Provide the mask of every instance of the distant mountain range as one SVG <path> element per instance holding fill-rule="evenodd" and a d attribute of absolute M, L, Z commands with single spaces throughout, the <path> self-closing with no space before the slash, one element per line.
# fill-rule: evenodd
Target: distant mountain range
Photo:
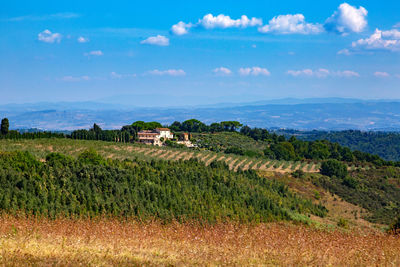
<path fill-rule="evenodd" d="M 340 98 L 317 98 L 301 99 L 287 98 L 282 99 L 243 103 L 224 103 L 200 106 L 166 107 L 137 107 L 112 103 L 88 102 L 73 102 L 14 104 L 0 105 L 0 117 L 8 117 L 12 128 L 16 129 L 27 128 L 36 128 L 46 130 L 69 130 L 81 128 L 89 128 L 93 123 L 97 123 L 106 129 L 114 129 L 131 123 L 137 120 L 152 121 L 158 121 L 164 124 L 195 118 L 207 123 L 228 120 L 237 120 L 252 127 L 277 128 L 308 130 L 343 130 L 348 129 L 394 131 L 400 131 L 400 100 L 367 100 Z"/>

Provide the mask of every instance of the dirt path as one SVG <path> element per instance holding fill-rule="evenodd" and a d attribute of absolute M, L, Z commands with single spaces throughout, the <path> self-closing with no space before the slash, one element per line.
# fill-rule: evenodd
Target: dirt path
<path fill-rule="evenodd" d="M 241 168 L 245 171 L 249 169 L 251 164 L 253 163 L 253 161 L 249 161 L 246 165 L 243 166 L 245 167 Z"/>
<path fill-rule="evenodd" d="M 254 170 L 256 170 L 260 167 L 262 167 L 258 165 L 262 164 L 262 161 L 259 161 L 257 162 L 253 165 L 251 169 Z"/>
<path fill-rule="evenodd" d="M 168 160 L 174 160 L 174 157 L 179 153 L 181 152 L 178 151 L 173 151 L 173 152 L 165 158 Z"/>
<path fill-rule="evenodd" d="M 217 161 L 221 161 L 225 159 L 225 156 L 222 156 L 218 158 Z"/>
<path fill-rule="evenodd" d="M 213 154 L 206 154 L 205 156 L 201 157 L 200 156 L 200 161 L 201 161 L 205 162 L 207 158 L 211 156 Z"/>
<path fill-rule="evenodd" d="M 210 159 L 209 158 L 206 162 L 206 166 L 209 166 L 217 157 L 217 155 L 212 156 Z"/>
<path fill-rule="evenodd" d="M 175 158 L 176 162 L 177 161 L 184 158 L 187 154 L 187 152 L 182 152 L 178 154 Z"/>
<path fill-rule="evenodd" d="M 187 154 L 183 159 L 185 160 L 189 160 L 193 158 L 194 154 L 193 152 L 191 152 L 187 153 Z"/>
<path fill-rule="evenodd" d="M 267 162 L 261 165 L 258 169 L 261 170 L 267 170 L 267 166 L 270 162 L 271 161 L 267 161 Z"/>
<path fill-rule="evenodd" d="M 164 161 L 168 156 L 170 152 L 171 154 L 171 151 L 169 150 L 165 150 L 163 154 L 162 152 L 159 156 L 159 158 L 163 159 Z"/>
<path fill-rule="evenodd" d="M 159 149 L 154 153 L 150 155 L 153 157 L 157 157 L 165 151 L 166 150 Z"/>
<path fill-rule="evenodd" d="M 154 149 L 148 149 L 144 151 L 143 154 L 143 155 L 147 156 L 155 151 Z"/>
<path fill-rule="evenodd" d="M 241 161 L 234 167 L 234 171 L 237 171 L 239 168 L 247 159 L 245 159 Z"/>
<path fill-rule="evenodd" d="M 235 164 L 238 160 L 239 159 L 234 159 L 234 160 L 230 162 L 229 167 L 230 170 L 232 170 Z"/>

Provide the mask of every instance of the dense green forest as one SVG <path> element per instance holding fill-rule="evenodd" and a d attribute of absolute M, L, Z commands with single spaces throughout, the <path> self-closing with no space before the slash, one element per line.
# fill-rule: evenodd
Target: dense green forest
<path fill-rule="evenodd" d="M 164 220 L 197 220 L 210 222 L 232 220 L 244 222 L 256 221 L 296 220 L 301 221 L 307 220 L 306 214 L 324 215 L 328 212 L 323 206 L 314 204 L 309 200 L 303 199 L 293 193 L 282 183 L 266 179 L 262 179 L 253 171 L 231 172 L 225 164 L 214 162 L 209 167 L 195 160 L 171 162 L 165 161 L 156 161 L 148 162 L 137 160 L 129 161 L 106 160 L 94 151 L 85 151 L 79 155 L 77 159 L 57 153 L 51 153 L 46 158 L 46 162 L 40 162 L 27 152 L 0 152 L 0 209 L 8 213 L 22 213 L 48 216 L 87 217 L 105 216 L 132 217 L 143 219 L 158 218 Z"/>
<path fill-rule="evenodd" d="M 365 132 L 356 130 L 336 131 L 329 132 L 323 131 L 308 131 L 287 130 L 283 131 L 277 132 L 289 137 L 293 135 L 299 139 L 307 141 L 322 140 L 327 140 L 331 142 L 338 143 L 343 146 L 349 147 L 352 150 L 357 150 L 372 154 L 376 154 L 386 160 L 393 161 L 400 161 L 400 133 L 392 132 Z"/>

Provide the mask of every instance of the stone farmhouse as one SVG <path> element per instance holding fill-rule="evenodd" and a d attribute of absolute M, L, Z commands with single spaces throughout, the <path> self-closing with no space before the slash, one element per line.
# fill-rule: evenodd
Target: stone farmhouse
<path fill-rule="evenodd" d="M 148 144 L 149 145 L 162 146 L 165 140 L 169 140 L 173 139 L 173 133 L 167 128 L 157 128 L 154 130 L 145 130 L 138 132 L 138 139 L 140 143 Z"/>

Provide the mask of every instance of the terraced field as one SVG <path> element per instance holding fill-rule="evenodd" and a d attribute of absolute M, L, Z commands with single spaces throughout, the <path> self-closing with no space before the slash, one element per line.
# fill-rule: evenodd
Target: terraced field
<path fill-rule="evenodd" d="M 230 169 L 237 171 L 250 169 L 286 173 L 301 169 L 305 172 L 318 172 L 320 167 L 320 163 L 316 162 L 284 161 L 269 160 L 264 158 L 253 158 L 231 154 L 217 153 L 205 150 L 196 150 L 185 148 L 156 147 L 139 144 L 129 144 L 98 141 L 73 140 L 69 139 L 36 139 L 34 140 L 0 140 L 0 151 L 6 151 L 25 150 L 30 152 L 40 159 L 44 160 L 47 154 L 53 152 L 59 152 L 73 156 L 77 156 L 83 151 L 89 149 L 94 149 L 106 158 L 117 159 L 123 160 L 136 158 L 149 161 L 152 160 L 187 160 L 195 158 L 203 162 L 208 165 L 215 161 L 222 161 L 226 163 Z M 349 166 L 349 169 L 363 168 L 365 167 Z"/>

